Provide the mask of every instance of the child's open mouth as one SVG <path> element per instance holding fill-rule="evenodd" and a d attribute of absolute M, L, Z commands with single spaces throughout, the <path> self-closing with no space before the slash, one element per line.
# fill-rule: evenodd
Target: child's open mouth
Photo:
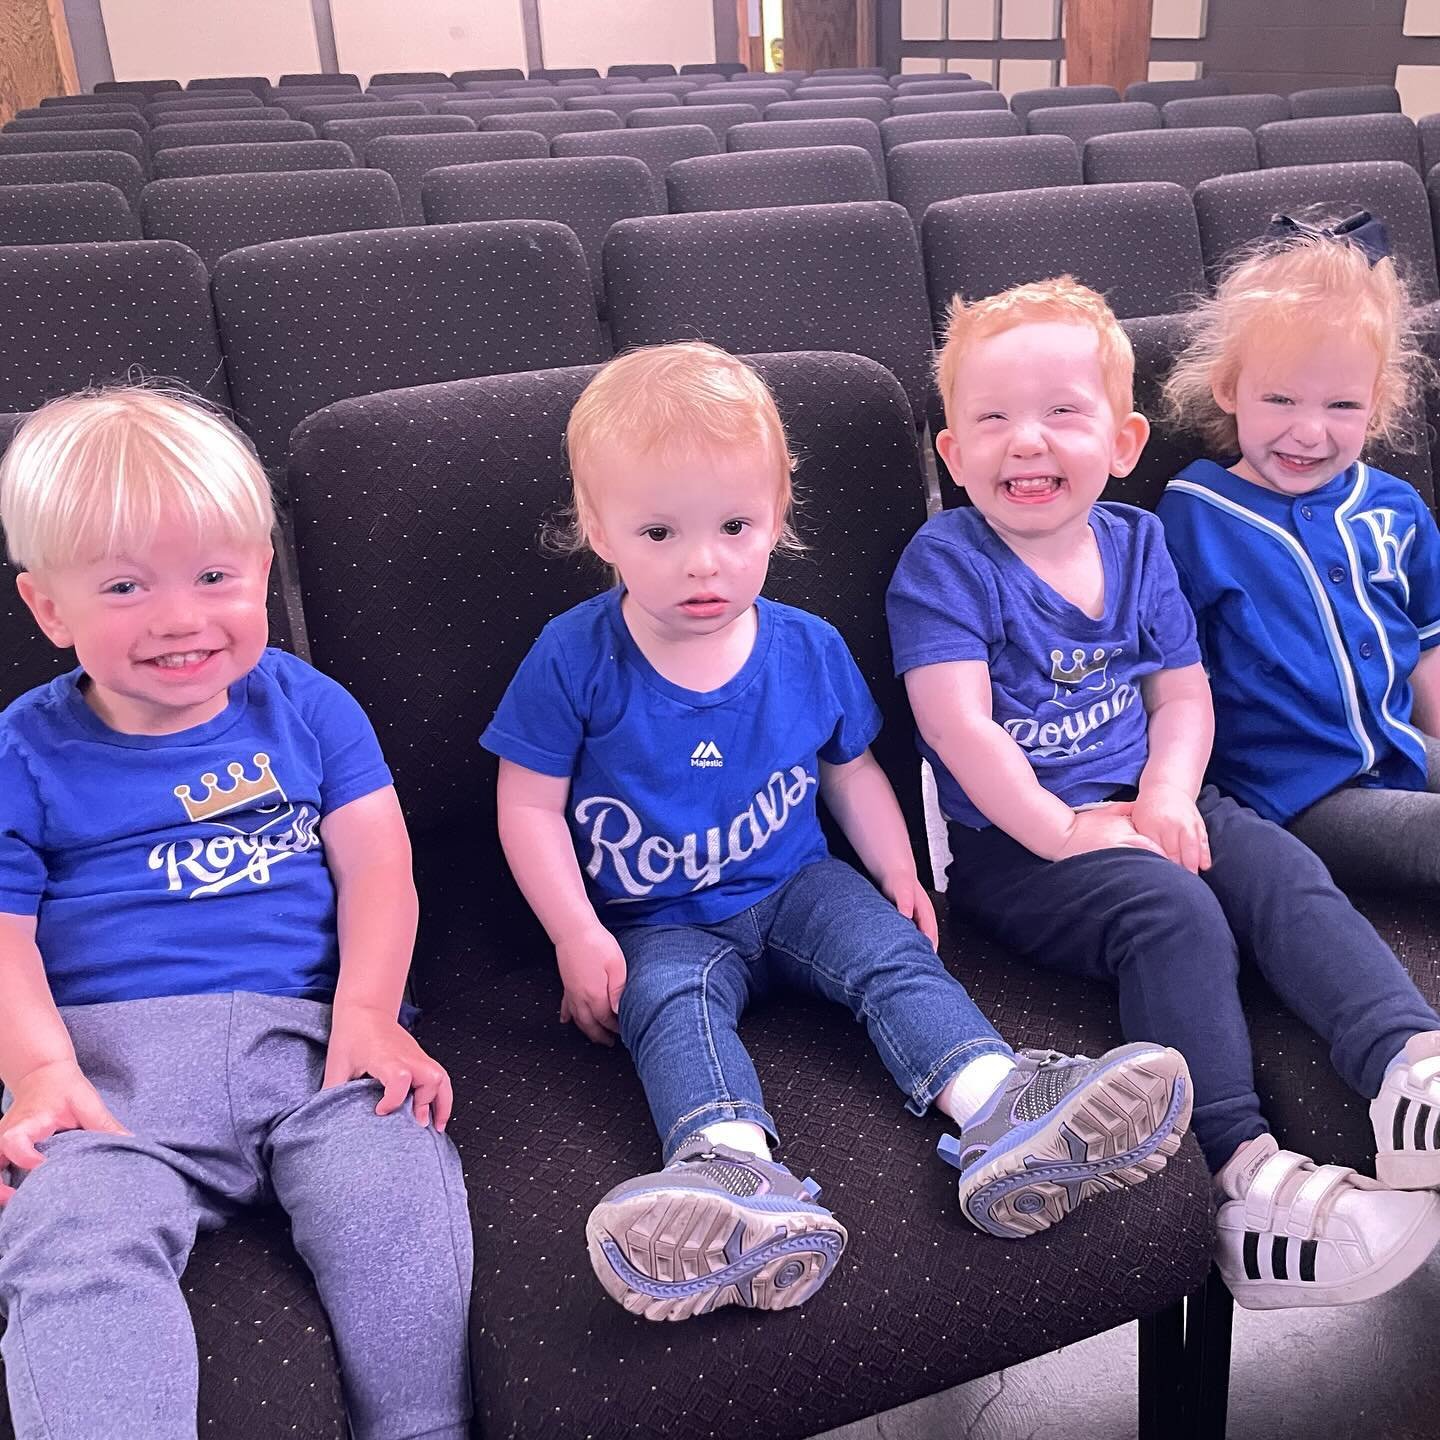
<path fill-rule="evenodd" d="M 182 673 L 196 670 L 206 662 L 215 652 L 208 650 L 195 650 L 186 652 L 171 652 L 150 658 L 146 663 L 159 669 L 174 673 Z"/>
<path fill-rule="evenodd" d="M 1061 477 L 1047 475 L 1015 478 L 1003 482 L 1003 487 L 1009 499 L 1021 503 L 1036 503 L 1048 500 L 1060 492 L 1065 483 Z"/>

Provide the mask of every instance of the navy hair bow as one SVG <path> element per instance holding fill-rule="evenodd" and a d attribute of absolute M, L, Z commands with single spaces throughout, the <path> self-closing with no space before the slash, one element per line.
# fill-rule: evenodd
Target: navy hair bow
<path fill-rule="evenodd" d="M 1331 227 L 1318 227 L 1301 222 L 1281 213 L 1273 216 L 1266 231 L 1266 238 L 1292 243 L 1312 243 L 1325 239 L 1339 240 L 1355 245 L 1365 254 L 1371 267 L 1391 254 L 1388 231 L 1384 221 L 1375 218 L 1367 211 L 1362 211 Z"/>

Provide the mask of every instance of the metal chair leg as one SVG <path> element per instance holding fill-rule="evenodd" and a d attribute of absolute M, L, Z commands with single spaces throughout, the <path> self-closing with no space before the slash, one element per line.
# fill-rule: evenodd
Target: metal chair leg
<path fill-rule="evenodd" d="M 1184 1341 L 1184 1392 L 1182 1402 L 1187 1434 L 1194 1440 L 1225 1440 L 1227 1422 L 1234 1301 L 1218 1270 L 1213 1267 L 1204 1286 L 1187 1301 Z"/>
<path fill-rule="evenodd" d="M 1178 1300 L 1161 1311 L 1139 1320 L 1139 1362 L 1138 1367 L 1139 1423 L 1137 1433 L 1139 1440 L 1174 1440 L 1181 1423 L 1185 1370 L 1184 1341 L 1185 1301 Z"/>

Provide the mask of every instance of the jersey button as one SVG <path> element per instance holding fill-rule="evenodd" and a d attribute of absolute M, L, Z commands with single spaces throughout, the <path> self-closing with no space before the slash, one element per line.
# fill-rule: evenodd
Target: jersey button
<path fill-rule="evenodd" d="M 1361 657 L 1367 659 L 1371 657 L 1374 652 L 1374 648 L 1370 642 L 1366 641 L 1361 643 L 1359 647 L 1359 653 Z"/>
<path fill-rule="evenodd" d="M 1313 519 L 1313 507 L 1306 505 L 1301 507 L 1301 514 L 1303 518 L 1308 521 Z"/>
<path fill-rule="evenodd" d="M 1328 574 L 1330 580 L 1334 583 L 1338 584 L 1344 581 L 1346 577 L 1346 573 L 1343 567 L 1339 565 L 1334 565 L 1329 570 Z"/>

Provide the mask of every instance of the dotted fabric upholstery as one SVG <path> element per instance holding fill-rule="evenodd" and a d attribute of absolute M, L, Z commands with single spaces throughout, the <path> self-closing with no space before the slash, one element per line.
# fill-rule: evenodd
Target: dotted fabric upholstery
<path fill-rule="evenodd" d="M 988 82 L 956 76 L 939 76 L 925 78 L 905 77 L 891 81 L 898 96 L 918 96 L 930 94 L 956 94 L 985 91 L 993 89 Z"/>
<path fill-rule="evenodd" d="M 110 94 L 86 94 L 43 97 L 39 103 L 39 109 L 58 108 L 104 108 L 127 107 L 143 111 L 146 101 L 142 95 Z"/>
<path fill-rule="evenodd" d="M 223 174 L 152 181 L 142 196 L 141 217 L 147 239 L 173 239 L 193 249 L 211 269 L 229 251 L 274 240 L 399 226 L 403 223 L 398 192 L 392 178 L 381 170 L 332 169 L 289 173 Z"/>
<path fill-rule="evenodd" d="M 1113 86 L 1095 84 L 1091 85 L 1073 85 L 1039 88 L 1016 92 L 1010 99 L 1010 109 L 1024 121 L 1033 110 L 1052 107 L 1120 102 L 1120 95 Z"/>
<path fill-rule="evenodd" d="M 408 226 L 425 224 L 422 200 L 422 182 L 427 172 L 442 167 L 503 160 L 540 159 L 549 154 L 544 138 L 528 131 L 481 133 L 474 131 L 451 135 L 384 135 L 371 140 L 365 148 L 365 164 L 389 173 L 398 188 L 403 222 Z"/>
<path fill-rule="evenodd" d="M 879 127 L 872 121 L 856 118 L 815 120 L 769 121 L 739 125 L 731 129 L 724 140 L 730 152 L 792 148 L 807 148 L 824 145 L 857 146 L 869 153 L 881 185 L 886 184 L 885 162 Z"/>
<path fill-rule="evenodd" d="M 812 83 L 799 85 L 792 93 L 795 100 L 814 100 L 879 99 L 888 102 L 894 98 L 894 92 L 888 84 L 881 82 L 870 84 L 839 85 Z"/>
<path fill-rule="evenodd" d="M 622 120 L 610 110 L 586 109 L 575 111 L 534 111 L 512 114 L 491 115 L 479 120 L 477 128 L 483 131 L 527 130 L 550 140 L 559 135 L 572 133 L 616 130 L 622 128 Z"/>
<path fill-rule="evenodd" d="M 356 161 L 348 146 L 328 140 L 297 140 L 270 144 L 262 143 L 187 146 L 163 150 L 154 157 L 155 179 L 169 179 L 189 176 L 339 169 L 351 168 Z"/>
<path fill-rule="evenodd" d="M 1230 93 L 1229 83 L 1219 78 L 1198 77 L 1193 79 L 1151 80 L 1133 82 L 1126 86 L 1123 97 L 1125 101 L 1142 101 L 1159 107 L 1171 100 L 1185 98 L 1226 95 Z"/>
<path fill-rule="evenodd" d="M 575 81 L 573 82 L 563 82 L 554 86 L 552 93 L 560 103 L 562 108 L 566 108 L 565 101 L 574 98 L 594 97 L 602 93 L 601 85 L 597 82 Z"/>
<path fill-rule="evenodd" d="M 398 72 L 382 72 L 374 74 L 370 77 L 370 87 L 393 85 L 422 85 L 430 83 L 447 82 L 450 78 L 441 71 L 426 71 Z"/>
<path fill-rule="evenodd" d="M 881 141 L 886 153 L 898 145 L 927 140 L 969 139 L 1020 136 L 1023 132 L 1023 122 L 1007 109 L 971 112 L 942 112 L 896 115 L 882 122 L 879 128 Z"/>
<path fill-rule="evenodd" d="M 294 72 L 280 75 L 278 83 L 280 88 L 301 87 L 326 87 L 359 89 L 360 84 L 358 76 L 350 72 L 333 73 L 329 72 Z"/>
<path fill-rule="evenodd" d="M 616 349 L 700 337 L 737 353 L 761 353 L 782 345 L 810 349 L 847 350 L 886 365 L 897 377 L 922 422 L 931 386 L 932 347 L 921 265 L 913 227 L 904 209 L 888 201 L 652 217 L 621 222 L 612 229 L 604 247 L 606 293 Z"/>
<path fill-rule="evenodd" d="M 793 87 L 786 85 L 762 86 L 748 86 L 742 87 L 725 87 L 723 98 L 725 103 L 739 103 L 752 104 L 762 111 L 770 103 L 782 102 L 794 98 L 795 92 Z M 684 104 L 714 104 L 717 100 L 713 87 L 704 87 L 684 97 Z"/>
<path fill-rule="evenodd" d="M 607 94 L 602 96 L 572 98 L 565 102 L 564 109 L 570 111 L 583 109 L 607 111 L 617 116 L 623 124 L 630 114 L 638 110 L 680 106 L 680 97 L 668 94 L 657 97 L 629 94 Z"/>
<path fill-rule="evenodd" d="M 1143 102 L 1045 108 L 1032 110 L 1025 121 L 1028 134 L 1050 134 L 1067 136 L 1079 145 L 1096 135 L 1127 132 L 1158 130 L 1160 126 L 1160 115 L 1156 106 Z"/>
<path fill-rule="evenodd" d="M 584 155 L 628 155 L 641 160 L 650 171 L 655 213 L 663 213 L 667 207 L 666 176 L 670 165 L 677 161 L 699 155 L 712 155 L 719 152 L 720 144 L 712 130 L 703 125 L 679 125 L 674 126 L 565 134 L 556 136 L 551 144 L 551 154 L 561 158 Z"/>
<path fill-rule="evenodd" d="M 178 80 L 168 79 L 134 81 L 99 81 L 94 84 L 93 89 L 95 94 L 116 93 L 136 93 L 151 97 L 162 94 L 182 91 Z"/>
<path fill-rule="evenodd" d="M 293 117 L 281 106 L 266 106 L 256 100 L 252 106 L 241 103 L 218 105 L 206 108 L 190 107 L 176 107 L 151 113 L 148 117 L 152 130 L 163 125 L 201 121 L 213 123 L 234 120 L 287 120 Z"/>
<path fill-rule="evenodd" d="M 629 64 L 610 65 L 607 69 L 607 75 L 613 77 L 630 77 L 640 79 L 647 79 L 658 76 L 674 76 L 677 72 L 674 64 L 662 63 L 633 63 Z"/>
<path fill-rule="evenodd" d="M 882 99 L 798 99 L 773 102 L 764 108 L 765 121 L 846 118 L 859 118 L 869 120 L 877 125 L 890 115 L 890 102 Z"/>
<path fill-rule="evenodd" d="M 667 179 L 670 212 L 675 213 L 885 200 L 870 154 L 858 147 L 824 146 L 816 147 L 731 153 L 682 161 L 672 166 Z"/>
<path fill-rule="evenodd" d="M 1115 185 L 1127 180 L 1169 180 L 1190 190 L 1215 175 L 1230 175 L 1260 167 L 1253 134 L 1237 125 L 1190 130 L 1142 130 L 1130 135 L 1099 135 L 1085 142 L 1083 157 L 1086 185 Z"/>
<path fill-rule="evenodd" d="M 446 1064 L 464 1101 L 449 1129 L 465 1158 L 478 1252 L 471 1338 L 480 1434 L 616 1439 L 636 1431 L 683 1439 L 733 1435 L 763 1413 L 766 1440 L 797 1440 L 1155 1310 L 1195 1287 L 1208 1271 L 1211 1236 L 1209 1185 L 1192 1140 L 1147 1187 L 1090 1203 L 1067 1225 L 1018 1245 L 1000 1244 L 969 1227 L 955 1205 L 953 1180 L 932 1154 L 942 1124 L 908 1116 L 875 1054 L 836 1007 L 787 998 L 755 1008 L 743 1031 L 781 1122 L 789 1163 L 817 1176 L 852 1236 L 843 1264 L 811 1305 L 769 1316 L 725 1311 L 700 1324 L 661 1327 L 625 1317 L 595 1284 L 583 1251 L 583 1215 L 608 1186 L 654 1165 L 655 1141 L 634 1069 L 621 1051 L 596 1048 L 554 1023 L 557 988 L 549 949 L 506 880 L 477 885 L 474 876 L 503 876 L 490 803 L 496 764 L 474 741 L 543 622 L 606 583 L 598 567 L 538 554 L 539 527 L 568 493 L 559 442 L 588 370 L 429 387 L 337 405 L 301 428 L 292 453 L 298 536 L 317 664 L 343 678 L 375 718 L 417 841 L 422 908 L 419 1038 Z M 761 359 L 798 454 L 807 556 L 775 564 L 769 594 L 819 611 L 840 628 L 888 717 L 876 749 L 918 821 L 918 769 L 902 687 L 891 674 L 882 595 L 902 547 L 925 516 L 910 414 L 894 380 L 855 356 L 785 356 Z M 1051 978 L 989 965 L 989 952 L 966 937 L 947 937 L 946 955 L 1014 1041 L 1100 1049 L 1118 1039 L 1113 995 L 1055 1004 Z M 534 1106 L 535 1075 L 546 1075 L 544 1106 Z"/>
<path fill-rule="evenodd" d="M 128 130 L 142 138 L 150 132 L 150 126 L 138 115 L 123 115 L 117 110 L 109 110 L 94 114 L 79 110 L 57 110 L 54 114 L 37 116 L 32 120 L 12 120 L 0 130 L 0 135 L 29 135 L 102 132 L 109 134 L 117 130 Z"/>
<path fill-rule="evenodd" d="M 298 119 L 317 126 L 327 122 L 349 119 L 409 116 L 423 116 L 429 113 L 419 100 L 380 100 L 370 99 L 340 104 L 323 103 L 307 105 L 298 111 Z"/>
<path fill-rule="evenodd" d="M 80 114 L 93 117 L 111 114 L 127 119 L 141 113 L 137 106 L 116 102 L 105 102 L 101 96 L 102 105 L 96 106 L 61 108 L 45 105 L 21 108 L 15 111 L 13 119 L 35 119 L 65 115 Z"/>
<path fill-rule="evenodd" d="M 221 90 L 249 90 L 263 99 L 267 99 L 272 88 L 267 78 L 259 76 L 237 76 L 233 77 L 204 77 L 190 80 L 186 87 L 186 91 Z"/>
<path fill-rule="evenodd" d="M 113 151 L 94 151 L 10 153 L 3 142 L 9 137 L 0 136 L 0 186 L 66 183 L 96 181 L 112 185 L 121 190 L 132 209 L 138 209 L 139 199 L 146 180 L 145 172 L 134 156 Z"/>
<path fill-rule="evenodd" d="M 112 185 L 94 181 L 68 183 L 0 186 L 0 246 L 127 240 L 140 239 L 140 228 L 127 197 Z"/>
<path fill-rule="evenodd" d="M 393 135 L 423 135 L 473 133 L 476 127 L 471 119 L 462 115 L 423 115 L 417 116 L 365 118 L 327 122 L 321 125 L 320 132 L 325 139 L 347 144 L 359 161 L 364 154 L 366 146 L 376 138 Z"/>
<path fill-rule="evenodd" d="M 1400 161 L 1423 173 L 1416 124 L 1403 114 L 1359 114 L 1278 121 L 1263 126 L 1255 133 L 1261 165 L 1266 168 L 1376 160 Z"/>
<path fill-rule="evenodd" d="M 132 129 L 51 132 L 0 133 L 0 155 L 54 153 L 118 153 L 134 159 L 144 174 L 148 175 L 150 166 L 149 154 L 145 139 Z"/>
<path fill-rule="evenodd" d="M 533 96 L 529 97 L 489 98 L 460 98 L 443 100 L 439 114 L 466 116 L 478 127 L 481 120 L 491 115 L 508 114 L 522 114 L 549 111 L 558 112 L 561 108 L 558 101 L 548 97 Z M 612 108 L 607 105 L 599 108 Z"/>
<path fill-rule="evenodd" d="M 513 67 L 502 67 L 498 68 L 461 70 L 452 73 L 450 79 L 457 84 L 464 84 L 468 82 L 482 82 L 511 79 L 519 80 L 524 78 L 524 73 L 521 69 Z"/>
<path fill-rule="evenodd" d="M 152 132 L 148 140 L 152 157 L 167 148 L 212 144 L 273 143 L 316 139 L 317 135 L 312 125 L 298 121 L 230 121 L 213 123 L 199 122 L 164 126 Z"/>
<path fill-rule="evenodd" d="M 1392 160 L 1346 164 L 1287 167 L 1219 177 L 1200 183 L 1193 194 L 1206 266 L 1213 276 L 1238 247 L 1259 237 L 1276 211 L 1293 214 L 1311 207 L 1323 207 L 1323 213 L 1336 220 L 1365 209 L 1385 219 L 1397 267 L 1422 304 L 1440 299 L 1436 273 L 1436 254 L 1425 187 L 1413 167 Z"/>
<path fill-rule="evenodd" d="M 530 79 L 551 82 L 580 79 L 600 79 L 598 69 L 591 67 L 571 67 L 569 68 L 537 68 L 530 71 Z"/>
<path fill-rule="evenodd" d="M 270 108 L 281 108 L 277 99 L 273 106 L 249 91 L 227 92 L 216 91 L 203 94 L 191 94 L 158 98 L 145 106 L 145 116 L 152 121 L 160 117 L 236 108 L 260 110 Z M 337 92 L 326 91 L 332 95 Z"/>
<path fill-rule="evenodd" d="M 122 380 L 133 367 L 147 375 L 181 380 L 220 405 L 229 404 L 205 267 L 194 253 L 173 241 L 134 241 L 0 249 L 0 313 L 7 318 L 0 330 L 0 411 L 26 411 L 58 396 L 93 383 Z"/>
<path fill-rule="evenodd" d="M 1238 126 L 1256 131 L 1261 125 L 1291 118 L 1290 101 L 1285 97 L 1272 94 L 1246 94 L 1240 95 L 1184 98 L 1166 102 L 1162 107 L 1162 124 L 1167 127 Z"/>
<path fill-rule="evenodd" d="M 703 124 L 714 133 L 721 147 L 725 146 L 727 133 L 734 126 L 760 122 L 761 110 L 751 104 L 721 104 L 661 106 L 633 111 L 627 118 L 627 126 L 637 128 L 678 125 Z"/>
<path fill-rule="evenodd" d="M 230 253 L 215 266 L 212 290 L 235 403 L 267 466 L 281 465 L 291 430 L 301 419 L 336 399 L 406 385 L 545 367 L 554 363 L 594 363 L 603 358 L 591 280 L 579 242 L 571 231 L 551 221 L 512 221 L 398 229 L 280 241 Z"/>
<path fill-rule="evenodd" d="M 1063 135 L 1038 135 L 995 138 L 920 141 L 894 147 L 887 157 L 892 198 L 907 208 L 918 225 L 931 204 L 968 195 L 1054 186 L 1081 185 L 1081 166 L 1078 148 Z"/>
<path fill-rule="evenodd" d="M 1436 165 L 1440 163 L 1440 113 L 1423 117 L 1416 122 L 1417 132 L 1422 154 L 1422 173 L 1427 176 Z"/>
<path fill-rule="evenodd" d="M 946 93 L 908 93 L 897 95 L 891 105 L 891 113 L 896 116 L 954 112 L 1010 112 L 1004 96 L 987 89 L 966 92 Z"/>
<path fill-rule="evenodd" d="M 578 238 L 591 272 L 597 308 L 604 314 L 603 243 L 611 225 L 623 219 L 662 212 L 656 207 L 651 172 L 641 160 L 624 156 L 586 156 L 570 158 L 518 159 L 445 167 L 426 175 L 422 189 L 423 210 L 428 224 L 451 224 L 469 221 L 550 220 L 567 226 Z"/>
<path fill-rule="evenodd" d="M 340 107 L 348 107 L 352 115 L 365 115 L 371 113 L 374 106 L 383 103 L 378 98 L 359 92 L 337 90 L 298 92 L 291 94 L 278 91 L 272 103 L 275 107 L 285 109 L 293 118 L 304 119 L 307 111 L 333 111 Z M 316 121 L 327 117 L 320 113 Z M 345 118 L 342 114 L 333 118 Z"/>
<path fill-rule="evenodd" d="M 409 84 L 386 85 L 380 86 L 372 85 L 367 92 L 385 99 L 402 98 L 411 98 L 422 99 L 429 95 L 458 93 L 458 86 L 445 78 L 437 81 Z"/>
<path fill-rule="evenodd" d="M 679 74 L 700 76 L 713 75 L 725 78 L 735 78 L 749 73 L 748 66 L 741 62 L 698 62 L 682 64 L 679 68 Z"/>
<path fill-rule="evenodd" d="M 1297 118 L 1389 112 L 1400 112 L 1402 107 L 1398 90 L 1392 85 L 1356 85 L 1306 89 L 1293 92 L 1289 97 L 1292 117 Z"/>
<path fill-rule="evenodd" d="M 954 293 L 973 301 L 1015 285 L 1068 273 L 1103 293 L 1118 316 L 1159 315 L 1184 310 L 1204 284 L 1199 235 L 1189 195 L 1178 185 L 1156 182 L 1119 185 L 1060 187 L 971 196 L 938 203 L 926 212 L 923 224 L 925 264 L 935 322 L 938 327 Z"/>

